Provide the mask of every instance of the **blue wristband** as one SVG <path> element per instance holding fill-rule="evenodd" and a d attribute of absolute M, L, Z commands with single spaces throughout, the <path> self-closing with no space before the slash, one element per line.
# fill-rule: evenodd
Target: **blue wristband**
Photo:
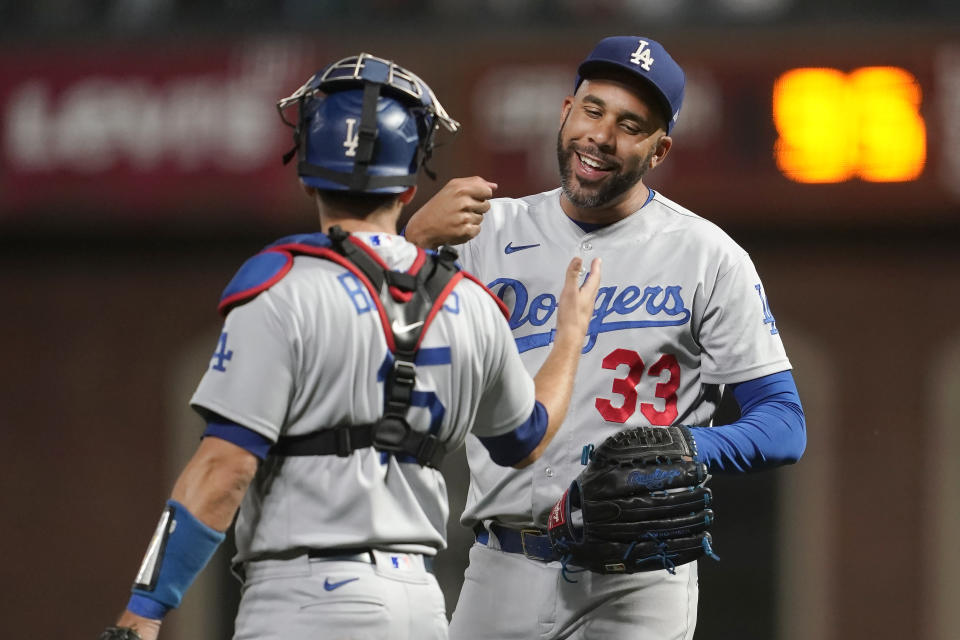
<path fill-rule="evenodd" d="M 179 606 L 183 595 L 212 556 L 225 537 L 224 533 L 214 530 L 198 520 L 181 504 L 173 500 L 169 500 L 145 556 L 132 589 L 133 594 L 127 607 L 132 613 L 153 619 L 161 619 L 167 611 Z"/>

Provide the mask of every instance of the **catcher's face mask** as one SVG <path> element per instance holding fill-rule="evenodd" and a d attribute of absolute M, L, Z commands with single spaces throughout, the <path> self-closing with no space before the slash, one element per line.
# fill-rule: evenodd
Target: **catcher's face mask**
<path fill-rule="evenodd" d="M 437 130 L 441 127 L 454 134 L 459 130 L 460 124 L 448 116 L 429 87 L 416 75 L 388 60 L 363 53 L 331 64 L 311 78 L 291 95 L 278 101 L 277 107 L 283 122 L 294 129 L 295 146 L 284 158 L 284 163 L 298 155 L 298 173 L 306 185 L 321 189 L 374 193 L 399 193 L 416 183 L 417 173 L 431 155 Z M 285 117 L 285 110 L 294 105 L 299 106 L 296 125 Z"/>

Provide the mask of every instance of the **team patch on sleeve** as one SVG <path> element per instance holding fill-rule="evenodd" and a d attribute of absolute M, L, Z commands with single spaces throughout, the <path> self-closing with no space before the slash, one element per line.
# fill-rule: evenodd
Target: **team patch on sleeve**
<path fill-rule="evenodd" d="M 776 321 L 773 315 L 766 295 L 761 284 L 757 282 L 754 287 L 760 298 L 763 314 L 763 323 L 770 325 L 770 335 L 777 335 L 779 332 L 776 326 Z"/>

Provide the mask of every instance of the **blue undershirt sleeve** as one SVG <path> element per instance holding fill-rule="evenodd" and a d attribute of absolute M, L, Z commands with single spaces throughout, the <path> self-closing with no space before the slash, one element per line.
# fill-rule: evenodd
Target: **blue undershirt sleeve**
<path fill-rule="evenodd" d="M 541 441 L 547 429 L 549 418 L 545 407 L 537 400 L 529 418 L 514 430 L 502 435 L 489 437 L 479 437 L 480 441 L 488 451 L 493 461 L 502 466 L 513 466 L 527 457 Z"/>
<path fill-rule="evenodd" d="M 216 414 L 208 414 L 208 421 L 203 437 L 215 437 L 232 443 L 246 450 L 261 460 L 265 459 L 273 443 L 268 439 L 260 434 L 234 422 Z"/>
<path fill-rule="evenodd" d="M 696 443 L 700 460 L 708 465 L 711 472 L 744 472 L 762 470 L 796 462 L 803 454 L 806 444 L 805 418 L 794 379 L 790 371 L 784 371 L 730 386 L 741 410 L 741 418 L 733 423 L 716 427 L 690 427 Z"/>

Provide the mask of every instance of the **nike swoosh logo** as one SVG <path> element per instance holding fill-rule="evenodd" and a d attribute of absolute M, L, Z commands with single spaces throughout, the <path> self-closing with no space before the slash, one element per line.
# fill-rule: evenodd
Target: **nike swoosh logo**
<path fill-rule="evenodd" d="M 540 246 L 540 243 L 534 244 L 522 245 L 514 246 L 511 241 L 505 246 L 504 251 L 505 254 L 511 254 L 511 253 L 531 248 Z"/>
<path fill-rule="evenodd" d="M 396 318 L 392 323 L 392 328 L 395 333 L 405 333 L 411 331 L 424 324 L 424 321 L 420 321 L 409 324 L 401 324 Z"/>
<path fill-rule="evenodd" d="M 332 591 L 349 583 L 360 579 L 357 577 L 353 577 L 355 578 L 351 578 L 337 582 L 330 583 L 329 578 L 325 579 L 324 586 L 325 591 Z"/>

